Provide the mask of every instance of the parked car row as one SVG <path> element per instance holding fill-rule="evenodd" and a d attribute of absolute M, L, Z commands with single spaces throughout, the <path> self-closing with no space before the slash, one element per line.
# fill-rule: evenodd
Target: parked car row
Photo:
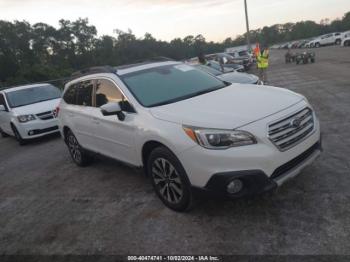
<path fill-rule="evenodd" d="M 226 53 L 216 53 L 214 54 L 209 54 L 205 56 L 207 60 L 211 61 L 212 60 L 224 65 L 224 67 L 228 67 L 233 68 L 237 71 L 239 72 L 243 72 L 249 70 L 253 63 L 253 61 L 251 57 L 247 55 L 241 56 L 237 53 L 230 53 L 232 54 Z M 237 65 L 243 66 L 243 69 L 237 69 Z"/>
<path fill-rule="evenodd" d="M 323 35 L 309 39 L 305 39 L 289 42 L 286 43 L 273 45 L 271 48 L 276 49 L 285 49 L 306 48 L 318 48 L 322 46 L 333 45 L 350 46 L 349 35 L 350 37 L 350 31 L 346 31 L 346 32 L 339 33 L 341 32 L 336 32 Z"/>
<path fill-rule="evenodd" d="M 61 100 L 59 90 L 52 86 L 44 84 L 12 88 L 0 91 L 0 112 L 2 133 L 15 136 L 22 139 L 37 135 L 47 134 L 47 130 L 54 131 L 58 128 L 72 158 L 78 166 L 85 166 L 91 163 L 95 154 L 104 155 L 145 170 L 157 195 L 166 206 L 177 211 L 185 211 L 194 205 L 194 189 L 233 199 L 274 189 L 296 175 L 306 166 L 313 162 L 321 153 L 321 142 L 319 122 L 312 107 L 304 96 L 281 88 L 251 84 L 232 84 L 235 72 L 230 75 L 215 71 L 210 67 L 199 65 L 194 66 L 176 61 L 153 61 L 117 67 L 97 67 L 77 72 L 65 86 Z M 257 79 L 251 76 L 251 83 Z M 16 135 L 16 129 L 21 136 Z"/>

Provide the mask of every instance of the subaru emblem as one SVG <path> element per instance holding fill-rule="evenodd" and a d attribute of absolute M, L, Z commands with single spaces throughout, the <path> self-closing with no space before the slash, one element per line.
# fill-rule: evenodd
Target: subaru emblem
<path fill-rule="evenodd" d="M 302 121 L 303 120 L 299 117 L 294 118 L 290 123 L 290 126 L 296 128 L 298 128 L 300 125 Z"/>

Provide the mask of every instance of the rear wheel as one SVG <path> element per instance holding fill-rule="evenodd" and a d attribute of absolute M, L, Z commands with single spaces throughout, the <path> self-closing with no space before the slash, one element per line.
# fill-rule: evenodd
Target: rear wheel
<path fill-rule="evenodd" d="M 345 41 L 344 44 L 344 46 L 350 46 L 350 41 Z"/>
<path fill-rule="evenodd" d="M 151 180 L 154 190 L 163 203 L 168 207 L 176 211 L 184 211 L 188 210 L 192 207 L 193 199 L 190 182 L 189 181 L 186 173 L 180 162 L 177 158 L 171 151 L 164 147 L 155 148 L 150 155 L 147 164 L 147 172 Z"/>
<path fill-rule="evenodd" d="M 21 144 L 21 146 L 26 144 L 27 141 L 21 137 L 20 133 L 19 132 L 15 126 L 15 125 L 12 124 L 11 126 L 15 137 L 19 144 L 20 146 Z"/>
<path fill-rule="evenodd" d="M 91 161 L 92 159 L 90 155 L 83 149 L 74 135 L 71 131 L 68 131 L 66 137 L 66 141 L 69 151 L 74 162 L 79 166 L 84 167 L 82 166 L 87 166 Z"/>

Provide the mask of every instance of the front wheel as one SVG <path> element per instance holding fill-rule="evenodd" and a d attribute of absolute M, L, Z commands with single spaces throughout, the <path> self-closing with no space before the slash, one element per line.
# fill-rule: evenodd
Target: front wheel
<path fill-rule="evenodd" d="M 71 156 L 74 162 L 79 166 L 84 167 L 82 166 L 87 166 L 91 161 L 91 156 L 83 149 L 74 135 L 73 132 L 69 131 L 68 130 L 66 137 L 66 142 Z"/>
<path fill-rule="evenodd" d="M 26 144 L 27 142 L 26 140 L 22 138 L 19 132 L 15 126 L 14 124 L 11 125 L 12 129 L 12 130 L 17 141 L 21 146 Z"/>
<path fill-rule="evenodd" d="M 159 147 L 154 149 L 149 157 L 147 167 L 147 172 L 151 180 L 154 190 L 163 203 L 168 207 L 173 210 L 182 212 L 190 209 L 192 205 L 193 201 L 191 186 L 186 173 L 180 162 L 177 158 L 171 151 L 164 147 Z"/>
<path fill-rule="evenodd" d="M 335 43 L 336 45 L 340 45 L 341 44 L 341 40 L 339 39 L 337 39 Z"/>

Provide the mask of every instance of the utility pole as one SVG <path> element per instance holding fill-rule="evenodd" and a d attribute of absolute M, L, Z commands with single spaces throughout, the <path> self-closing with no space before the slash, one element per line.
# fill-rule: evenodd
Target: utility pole
<path fill-rule="evenodd" d="M 247 4 L 247 0 L 244 0 L 245 12 L 246 24 L 247 34 L 246 32 L 247 37 L 245 38 L 247 38 L 247 42 L 248 50 L 251 51 L 250 35 L 249 22 L 248 15 Z"/>

